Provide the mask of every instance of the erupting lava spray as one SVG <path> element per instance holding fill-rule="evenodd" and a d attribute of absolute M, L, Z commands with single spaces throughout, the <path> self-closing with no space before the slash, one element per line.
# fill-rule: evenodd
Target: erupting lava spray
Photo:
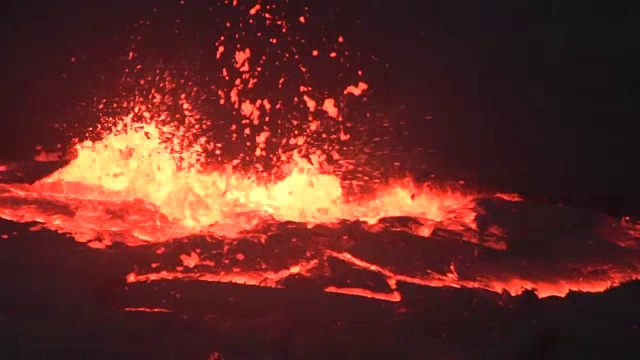
<path fill-rule="evenodd" d="M 41 222 L 46 228 L 66 234 L 94 248 L 104 249 L 117 242 L 130 246 L 147 246 L 161 256 L 177 242 L 191 242 L 192 251 L 175 255 L 178 264 L 159 262 L 127 275 L 128 283 L 176 279 L 242 283 L 250 285 L 278 287 L 291 275 L 321 278 L 325 291 L 400 301 L 399 282 L 430 286 L 472 287 L 515 294 L 534 288 L 539 296 L 564 295 L 569 291 L 601 291 L 622 282 L 638 278 L 638 255 L 633 245 L 637 238 L 629 229 L 619 228 L 614 237 L 627 239 L 608 261 L 589 262 L 578 271 L 564 269 L 553 275 L 534 275 L 514 270 L 523 259 L 502 261 L 493 266 L 478 254 L 508 252 L 512 240 L 503 225 L 482 223 L 486 202 L 509 208 L 521 202 L 516 195 L 464 193 L 417 182 L 408 177 L 381 180 L 372 165 L 355 164 L 349 157 L 358 149 L 367 154 L 366 138 L 353 136 L 365 127 L 363 119 L 350 118 L 346 113 L 348 101 L 365 101 L 370 88 L 360 71 L 345 65 L 350 79 L 336 91 L 316 89 L 311 72 L 303 63 L 306 58 L 326 57 L 328 61 L 347 63 L 350 56 L 339 33 L 333 44 L 323 43 L 320 50 L 290 29 L 294 26 L 274 5 L 259 5 L 244 8 L 234 2 L 225 6 L 239 6 L 246 12 L 239 22 L 240 32 L 227 31 L 215 43 L 215 59 L 220 69 L 217 84 L 206 89 L 188 75 L 168 66 L 144 66 L 136 46 L 132 46 L 123 87 L 131 90 L 116 99 L 102 99 L 98 107 L 103 121 L 89 133 L 94 140 L 78 141 L 69 164 L 33 184 L 0 184 L 0 217 L 16 222 Z M 395 245 L 406 244 L 443 244 L 450 238 L 463 253 L 449 257 L 445 268 L 413 259 L 385 262 L 361 249 L 366 244 L 384 252 L 399 234 L 405 234 Z M 387 287 L 384 291 L 331 283 L 331 261 L 339 261 L 382 277 Z M 259 34 L 270 44 L 266 49 L 251 48 L 239 41 L 256 25 L 269 30 Z M 285 235 L 285 258 L 277 258 L 270 245 Z M 278 95 L 272 98 L 255 95 L 255 87 L 272 87 Z M 201 108 L 215 106 L 225 120 L 221 121 L 204 114 Z M 279 73 L 268 64 L 285 63 L 297 73 Z M 308 12 L 295 17 L 295 26 L 307 26 Z M 542 266 L 540 262 L 530 267 L 537 272 Z"/>

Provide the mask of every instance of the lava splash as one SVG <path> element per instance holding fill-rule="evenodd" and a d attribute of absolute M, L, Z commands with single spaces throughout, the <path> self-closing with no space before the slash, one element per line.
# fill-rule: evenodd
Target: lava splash
<path fill-rule="evenodd" d="M 297 163 L 283 179 L 272 183 L 261 182 L 248 175 L 227 170 L 207 173 L 169 169 L 169 176 L 160 169 L 154 174 L 142 172 L 139 178 L 127 178 L 124 170 L 105 172 L 98 157 L 102 156 L 119 166 L 136 164 L 135 152 L 93 153 L 89 162 L 83 152 L 110 145 L 104 144 L 80 145 L 76 160 L 33 184 L 0 184 L 0 217 L 17 222 L 37 222 L 54 231 L 70 234 L 76 240 L 98 249 L 105 249 L 118 242 L 132 249 L 142 249 L 158 258 L 145 266 L 139 264 L 125 279 L 130 283 L 177 280 L 227 282 L 256 286 L 283 287 L 295 279 L 307 278 L 325 291 L 395 301 L 402 300 L 402 284 L 436 287 L 468 287 L 515 295 L 531 289 L 541 296 L 563 296 L 571 291 L 598 292 L 638 278 L 638 239 L 627 219 L 622 223 L 597 213 L 576 209 L 528 204 L 512 195 L 498 194 L 470 194 L 441 190 L 408 180 L 392 182 L 360 197 L 341 198 L 339 178 L 320 173 L 308 164 Z M 111 161 L 115 155 L 128 157 L 124 162 Z M 78 165 L 91 171 L 73 172 Z M 108 137 L 107 142 L 129 138 Z M 162 185 L 174 187 L 162 193 Z"/>
<path fill-rule="evenodd" d="M 246 6 L 233 1 L 224 3 L 246 13 L 225 23 L 210 59 L 216 71 L 204 75 L 212 84 L 185 70 L 148 62 L 142 35 L 128 48 L 121 94 L 97 101 L 99 124 L 62 156 L 39 155 L 32 164 L 0 164 L 0 218 L 16 222 L 40 224 L 33 231 L 57 231 L 99 251 L 145 252 L 155 258 L 146 265 L 137 264 L 125 278 L 128 283 L 176 280 L 222 282 L 281 288 L 297 281 L 309 281 L 324 291 L 400 302 L 403 286 L 466 287 L 516 295 L 530 289 L 540 296 L 563 296 L 572 291 L 599 292 L 639 277 L 640 241 L 637 223 L 628 217 L 620 221 L 588 210 L 533 205 L 512 194 L 479 193 L 419 182 L 408 176 L 384 176 L 371 145 L 383 138 L 373 130 L 390 133 L 393 128 L 388 119 L 376 123 L 369 113 L 348 112 L 347 102 L 365 100 L 370 89 L 361 71 L 348 63 L 354 53 L 345 48 L 343 35 L 322 36 L 322 42 L 307 38 L 308 11 L 291 21 L 277 5 Z M 303 61 L 322 58 L 345 65 L 336 78 L 347 79 L 334 89 L 324 89 Z M 34 183 L 17 180 L 26 166 L 41 174 Z M 270 45 L 250 47 L 251 42 Z"/>

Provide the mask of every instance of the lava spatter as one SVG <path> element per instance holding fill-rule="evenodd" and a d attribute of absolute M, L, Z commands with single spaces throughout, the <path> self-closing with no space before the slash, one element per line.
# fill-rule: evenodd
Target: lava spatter
<path fill-rule="evenodd" d="M 564 296 L 570 291 L 598 292 L 638 277 L 638 225 L 629 218 L 580 235 L 595 246 L 590 257 L 578 251 L 582 244 L 556 237 L 557 222 L 567 219 L 528 212 L 527 204 L 518 195 L 455 190 L 402 177 L 373 181 L 374 167 L 355 165 L 350 153 L 367 154 L 370 139 L 357 133 L 364 128 L 347 111 L 349 100 L 365 101 L 370 88 L 359 69 L 344 65 L 353 76 L 330 89 L 320 88 L 307 59 L 349 63 L 342 35 L 334 36 L 335 44 L 311 40 L 295 30 L 313 23 L 310 11 L 286 17 L 281 9 L 271 4 L 241 4 L 235 1 L 226 3 L 242 11 L 244 16 L 228 20 L 221 35 L 211 43 L 211 61 L 216 69 L 208 82 L 178 66 L 145 63 L 137 44 L 127 50 L 127 65 L 120 95 L 97 100 L 101 123 L 75 144 L 71 154 L 40 153 L 35 160 L 45 162 L 71 158 L 69 163 L 32 184 L 0 184 L 0 217 L 17 222 L 40 222 L 45 228 L 69 235 L 95 249 L 105 249 L 116 243 L 147 249 L 159 258 L 127 275 L 128 284 L 170 280 L 197 280 L 282 288 L 294 277 L 312 278 L 323 291 L 400 302 L 403 284 L 434 287 L 466 287 L 516 295 L 531 289 L 541 296 Z M 527 221 L 502 222 L 492 214 L 499 211 L 528 219 L 541 216 L 555 245 L 548 252 L 562 256 L 534 256 L 542 243 L 528 237 Z M 162 312 L 164 308 L 130 307 L 128 311 Z M 360 270 L 377 280 L 357 283 Z M 268 47 L 250 46 L 257 37 L 268 41 Z M 355 170 L 362 176 L 346 179 L 343 172 Z M 0 176 L 11 171 L 14 165 L 1 165 Z M 352 191 L 362 184 L 367 191 Z"/>

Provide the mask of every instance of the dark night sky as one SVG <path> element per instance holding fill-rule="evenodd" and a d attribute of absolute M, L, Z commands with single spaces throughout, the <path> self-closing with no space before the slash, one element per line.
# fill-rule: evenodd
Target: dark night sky
<path fill-rule="evenodd" d="M 451 174 L 504 190 L 520 192 L 537 199 L 560 200 L 579 205 L 603 207 L 610 211 L 640 214 L 637 167 L 639 153 L 634 145 L 638 130 L 638 76 L 634 65 L 639 64 L 636 23 L 639 11 L 620 1 L 395 1 L 375 6 L 369 0 L 317 2 L 318 15 L 331 9 L 336 17 L 326 19 L 326 26 L 335 26 L 359 49 L 376 55 L 381 61 L 365 65 L 370 83 L 377 87 L 379 97 L 392 116 L 408 118 L 414 129 L 406 140 L 411 146 L 433 150 L 426 155 L 434 165 L 433 172 Z M 126 44 L 127 26 L 146 16 L 154 5 L 160 8 L 168 21 L 179 11 L 185 22 L 204 29 L 212 20 L 196 11 L 176 10 L 176 1 L 13 1 L 3 9 L 2 38 L 2 111 L 0 155 L 9 158 L 29 157 L 34 146 L 58 135 L 42 125 L 64 119 L 75 105 L 100 86 L 88 74 L 109 73 L 109 59 L 116 58 Z M 69 70 L 69 57 L 85 54 L 82 63 Z M 70 72 L 67 80 L 60 77 L 61 72 Z"/>

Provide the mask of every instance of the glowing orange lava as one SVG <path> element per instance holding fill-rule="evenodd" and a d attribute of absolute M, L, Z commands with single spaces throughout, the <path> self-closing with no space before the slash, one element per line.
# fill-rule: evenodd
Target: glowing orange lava
<path fill-rule="evenodd" d="M 223 35 L 215 45 L 215 59 L 221 61 L 227 55 L 233 66 L 223 66 L 220 76 L 221 85 L 215 88 L 213 102 L 234 115 L 234 122 L 222 128 L 201 112 L 197 103 L 200 89 L 163 69 L 149 71 L 152 75 L 136 82 L 136 93 L 117 104 L 118 116 L 104 116 L 96 132 L 98 139 L 77 142 L 70 163 L 33 184 L 0 184 L 0 217 L 14 222 L 38 222 L 48 229 L 69 235 L 95 249 L 104 249 L 118 242 L 128 246 L 147 246 L 163 257 L 165 247 L 191 236 L 206 240 L 209 245 L 222 247 L 208 253 L 197 249 L 174 256 L 181 261 L 176 267 L 159 260 L 144 270 L 135 270 L 125 277 L 128 283 L 173 280 L 196 280 L 281 288 L 290 277 L 329 278 L 328 262 L 338 261 L 383 278 L 386 290 L 326 282 L 322 285 L 325 292 L 362 296 L 389 301 L 401 301 L 400 283 L 434 287 L 466 287 L 516 295 L 532 289 L 540 296 L 563 296 L 571 291 L 598 292 L 639 277 L 637 250 L 638 226 L 628 218 L 607 239 L 617 257 L 580 264 L 581 270 L 565 269 L 560 261 L 554 275 L 524 272 L 523 268 L 543 269 L 546 263 L 539 259 L 502 260 L 498 266 L 480 257 L 485 253 L 500 259 L 518 239 L 500 224 L 483 224 L 483 201 L 500 202 L 504 208 L 524 201 L 516 194 L 484 194 L 460 191 L 418 182 L 409 177 L 366 182 L 366 191 L 348 191 L 354 183 L 343 180 L 342 171 L 351 164 L 341 151 L 351 139 L 353 123 L 345 114 L 345 98 L 364 99 L 370 86 L 363 81 L 345 84 L 337 91 L 315 91 L 306 68 L 301 63 L 294 66 L 303 79 L 291 103 L 297 106 L 298 115 L 276 125 L 274 112 L 284 110 L 283 100 L 249 95 L 262 78 L 264 55 L 244 45 L 226 43 L 237 38 Z M 434 244 L 464 250 L 467 257 L 453 256 L 446 268 L 405 262 L 403 257 L 383 265 L 374 259 L 379 253 L 361 255 L 352 250 L 371 236 L 378 244 L 391 241 L 384 237 L 399 233 L 415 242 L 411 246 Z M 261 253 L 250 255 L 235 246 L 244 241 L 265 248 L 276 233 L 289 233 L 285 246 L 308 246 L 319 238 L 325 241 L 276 263 Z M 274 8 L 257 4 L 248 9 L 249 23 L 258 18 L 287 35 L 288 23 L 274 13 Z M 218 161 L 230 145 L 208 138 L 207 131 L 229 133 L 230 142 L 245 149 L 236 160 Z M 39 150 L 36 161 L 57 161 L 69 156 Z M 126 311 L 162 312 L 168 309 L 133 307 Z M 278 90 L 291 79 L 283 75 L 271 86 Z M 308 16 L 295 17 L 295 25 L 306 25 Z M 145 70 L 140 64 L 134 64 L 131 74 Z M 328 57 L 343 59 L 332 47 Z M 99 105 L 100 112 L 110 107 L 106 100 Z M 129 53 L 129 61 L 137 61 L 134 51 Z M 0 172 L 10 171 L 10 166 L 0 165 Z M 238 165 L 251 160 L 251 168 Z M 279 57 L 299 59 L 288 53 Z M 311 49 L 313 57 L 321 52 Z M 269 43 L 278 44 L 274 36 Z"/>

